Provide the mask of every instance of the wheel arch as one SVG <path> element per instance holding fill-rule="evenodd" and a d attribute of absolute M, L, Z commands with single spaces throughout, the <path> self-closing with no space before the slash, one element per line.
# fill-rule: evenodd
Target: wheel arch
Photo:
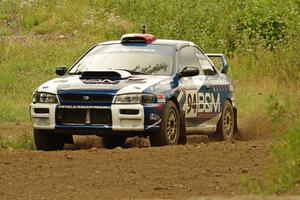
<path fill-rule="evenodd" d="M 177 100 L 174 96 L 173 96 L 169 98 L 168 101 L 172 101 L 176 106 L 180 114 L 181 112 L 181 110 L 179 104 Z"/>

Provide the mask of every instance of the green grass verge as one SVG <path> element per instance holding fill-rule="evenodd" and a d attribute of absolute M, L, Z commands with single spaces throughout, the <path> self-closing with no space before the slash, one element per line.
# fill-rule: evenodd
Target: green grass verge
<path fill-rule="evenodd" d="M 0 91 L 1 95 L 0 104 L 0 122 L 19 121 L 28 121 L 29 119 L 28 109 L 33 91 L 42 83 L 55 77 L 55 66 L 64 65 L 70 65 L 94 42 L 82 39 L 54 40 L 42 40 L 29 37 L 24 40 L 11 38 L 3 39 L 0 44 L 3 48 L 0 48 Z"/>
<path fill-rule="evenodd" d="M 273 162 L 266 171 L 264 175 L 257 181 L 253 181 L 248 177 L 242 177 L 241 182 L 243 186 L 249 193 L 253 193 L 266 195 L 275 194 L 281 194 L 289 191 L 294 185 L 300 181 L 300 136 L 299 138 L 300 130 L 300 120 L 296 119 L 287 129 L 283 130 L 281 134 L 273 140 L 269 148 L 273 157 Z"/>
<path fill-rule="evenodd" d="M 299 183 L 300 179 L 300 135 L 300 120 L 298 119 L 291 127 L 284 131 L 280 138 L 276 139 L 273 143 L 271 147 L 272 152 L 275 157 L 275 166 L 270 172 L 269 178 L 265 183 L 260 189 L 262 191 L 268 191 L 269 194 L 288 191 L 295 183 Z M 264 189 L 267 188 L 267 190 Z"/>
<path fill-rule="evenodd" d="M 25 150 L 31 150 L 35 149 L 35 145 L 34 144 L 32 135 L 27 133 L 20 136 L 1 136 L 0 134 L 0 149 L 11 149 L 16 150 L 20 149 Z"/>

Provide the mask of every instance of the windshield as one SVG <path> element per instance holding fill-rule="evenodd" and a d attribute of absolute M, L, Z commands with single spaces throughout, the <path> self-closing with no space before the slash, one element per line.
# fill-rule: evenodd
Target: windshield
<path fill-rule="evenodd" d="M 113 44 L 109 45 L 99 45 L 94 48 L 89 52 L 77 63 L 74 66 L 70 71 L 71 75 L 73 73 L 78 74 L 84 71 L 114 70 L 125 70 L 133 74 L 145 74 L 166 75 L 170 75 L 172 71 L 172 61 L 175 49 L 173 46 L 162 45 L 142 44 L 130 44 L 126 45 L 120 44 Z"/>

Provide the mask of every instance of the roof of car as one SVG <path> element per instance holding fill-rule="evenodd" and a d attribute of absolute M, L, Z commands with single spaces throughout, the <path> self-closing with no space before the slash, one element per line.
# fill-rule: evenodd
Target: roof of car
<path fill-rule="evenodd" d="M 156 40 L 150 43 L 150 44 L 165 45 L 169 45 L 177 47 L 182 46 L 191 45 L 195 44 L 193 43 L 188 41 L 178 40 L 174 40 L 160 39 L 156 39 Z M 101 43 L 99 43 L 99 45 L 103 45 L 116 44 L 121 44 L 121 40 L 116 40 L 114 41 L 109 41 Z"/>

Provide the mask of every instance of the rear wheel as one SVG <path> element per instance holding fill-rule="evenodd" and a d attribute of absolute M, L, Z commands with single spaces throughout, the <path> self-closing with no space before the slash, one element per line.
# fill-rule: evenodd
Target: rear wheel
<path fill-rule="evenodd" d="M 119 136 L 116 135 L 112 136 L 103 136 L 102 139 L 102 143 L 103 147 L 108 148 L 106 149 L 111 149 L 115 148 L 119 146 L 121 147 L 124 146 L 126 139 L 127 138 L 123 136 Z"/>
<path fill-rule="evenodd" d="M 178 141 L 180 133 L 180 119 L 178 111 L 176 106 L 172 101 L 168 101 L 165 107 L 163 118 L 161 124 L 160 132 L 158 133 L 154 133 L 151 135 L 149 137 L 151 145 L 152 146 L 153 146 L 174 145 L 178 143 Z"/>
<path fill-rule="evenodd" d="M 228 101 L 225 101 L 221 117 L 218 123 L 217 127 L 217 131 L 216 133 L 218 137 L 226 141 L 231 141 L 233 138 L 234 129 L 235 117 L 233 109 L 231 102 L 227 100 Z"/>
<path fill-rule="evenodd" d="M 37 151 L 38 150 L 50 151 L 55 150 L 62 150 L 64 146 L 65 140 L 64 136 L 56 134 L 53 130 L 34 130 L 34 140 Z"/>

